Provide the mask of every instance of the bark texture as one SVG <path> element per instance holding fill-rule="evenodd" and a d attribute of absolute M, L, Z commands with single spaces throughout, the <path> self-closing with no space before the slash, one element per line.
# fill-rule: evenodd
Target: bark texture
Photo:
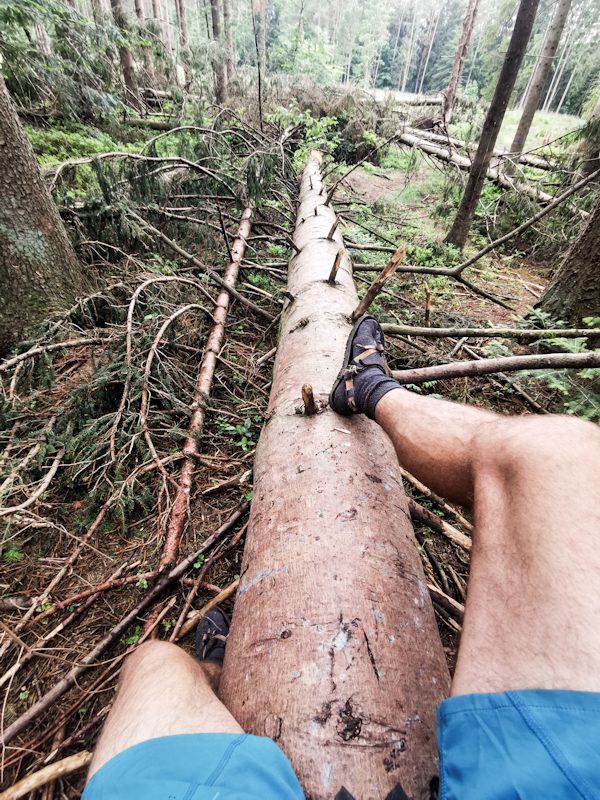
<path fill-rule="evenodd" d="M 231 14 L 231 0 L 223 0 L 223 14 L 226 48 L 226 68 L 227 82 L 229 83 L 233 75 L 234 65 L 234 53 Z"/>
<path fill-rule="evenodd" d="M 556 272 L 552 278 L 544 293 L 535 306 L 551 314 L 554 318 L 579 324 L 585 316 L 600 316 L 600 196 L 595 205 L 587 221 Z"/>
<path fill-rule="evenodd" d="M 521 0 L 514 28 L 494 94 L 484 123 L 478 148 L 469 174 L 469 178 L 455 219 L 446 241 L 460 249 L 464 247 L 481 193 L 500 129 L 530 36 L 538 6 L 540 0 Z"/>
<path fill-rule="evenodd" d="M 479 0 L 468 0 L 467 8 L 465 14 L 458 44 L 455 54 L 450 80 L 446 93 L 446 97 L 444 107 L 444 119 L 447 126 L 451 122 L 452 112 L 465 63 L 467 54 L 475 23 L 479 6 Z"/>
<path fill-rule="evenodd" d="M 84 288 L 82 271 L 57 210 L 44 183 L 32 148 L 21 126 L 3 79 L 0 74 L 0 355 L 2 355 L 32 327 L 53 310 L 71 305 Z"/>
<path fill-rule="evenodd" d="M 519 160 L 519 154 L 523 151 L 528 134 L 552 65 L 571 6 L 571 0 L 559 0 L 555 12 L 547 29 L 544 44 L 533 75 L 529 85 L 521 117 L 511 148 L 513 165 L 507 170 L 508 174 L 514 173 L 514 166 Z"/>
<path fill-rule="evenodd" d="M 398 463 L 390 440 L 375 423 L 362 416 L 341 418 L 324 405 L 341 364 L 351 316 L 358 300 L 346 251 L 334 287 L 327 282 L 331 267 L 343 242 L 339 229 L 328 239 L 336 213 L 325 205 L 319 158 L 314 153 L 304 171 L 295 241 L 301 252 L 290 261 L 288 291 L 296 298 L 283 312 L 269 408 L 271 416 L 263 431 L 255 458 L 253 499 L 240 582 L 220 687 L 220 696 L 246 731 L 274 739 L 289 758 L 308 799 L 335 798 L 343 785 L 358 800 L 382 800 L 399 782 L 412 800 L 429 800 L 437 771 L 435 707 L 449 692 L 449 677 L 412 530 Z M 301 389 L 309 382 L 322 413 L 304 416 Z"/>
<path fill-rule="evenodd" d="M 123 46 L 118 48 L 120 61 L 126 92 L 126 102 L 138 111 L 142 111 L 142 104 L 140 98 L 135 72 L 133 57 L 131 52 L 128 47 Z M 124 14 L 121 0 L 111 0 L 111 8 L 116 26 L 123 31 L 127 30 L 127 26 Z"/>
<path fill-rule="evenodd" d="M 215 96 L 217 104 L 223 104 L 227 98 L 227 82 L 226 63 L 219 53 L 218 58 L 215 64 Z M 219 4 L 219 0 L 211 0 L 211 9 L 213 36 L 215 41 L 219 41 L 221 37 L 221 28 Z"/>
<path fill-rule="evenodd" d="M 600 124 L 595 141 L 589 146 L 587 156 L 582 169 L 583 176 L 586 177 L 596 171 L 600 166 Z M 591 115 L 590 120 L 600 121 L 600 98 L 599 98 Z"/>

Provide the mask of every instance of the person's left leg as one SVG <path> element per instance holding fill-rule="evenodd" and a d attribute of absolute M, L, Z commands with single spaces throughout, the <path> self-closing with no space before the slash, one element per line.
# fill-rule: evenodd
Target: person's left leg
<path fill-rule="evenodd" d="M 88 779 L 113 757 L 130 747 L 150 739 L 181 734 L 214 733 L 243 734 L 243 730 L 216 695 L 222 667 L 214 662 L 200 662 L 175 645 L 154 640 L 142 645 L 127 659 L 121 673 L 119 690 L 95 750 L 88 774 Z"/>

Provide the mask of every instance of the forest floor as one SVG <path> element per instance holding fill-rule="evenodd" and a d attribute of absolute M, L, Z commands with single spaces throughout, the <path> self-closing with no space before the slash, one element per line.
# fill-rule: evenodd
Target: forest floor
<path fill-rule="evenodd" d="M 129 239 L 129 250 L 111 261 L 98 239 L 122 246 L 122 231 L 107 214 L 93 232 L 80 235 L 94 269 L 101 266 L 110 287 L 82 307 L 78 327 L 112 337 L 111 341 L 71 348 L 4 381 L 5 407 L 0 459 L 13 484 L 0 486 L 2 506 L 22 500 L 41 479 L 64 441 L 72 457 L 38 499 L 4 528 L 2 536 L 2 591 L 36 599 L 35 608 L 7 611 L 2 617 L 13 638 L 3 641 L 0 685 L 6 685 L 3 713 L 4 728 L 25 713 L 144 597 L 158 579 L 157 568 L 173 504 L 194 387 L 211 324 L 199 313 L 184 313 L 159 344 L 160 325 L 186 303 L 205 304 L 214 286 L 158 240 Z M 117 686 L 122 658 L 148 636 L 169 640 L 186 614 L 186 598 L 194 609 L 201 609 L 239 579 L 254 452 L 267 411 L 277 327 L 233 300 L 230 307 L 200 442 L 201 455 L 194 469 L 187 522 L 178 560 L 196 552 L 205 540 L 239 511 L 223 543 L 195 561 L 184 579 L 175 582 L 151 611 L 142 612 L 112 645 L 99 666 L 87 671 L 58 702 L 47 709 L 1 755 L 5 786 L 50 761 L 93 746 Z M 358 168 L 343 181 L 333 203 L 343 218 L 343 234 L 358 244 L 409 243 L 412 261 L 445 266 L 447 254 L 442 245 L 448 215 L 436 213 L 445 191 L 445 175 L 430 163 L 393 152 L 388 162 Z M 469 279 L 510 306 L 510 310 L 445 277 L 396 274 L 370 309 L 384 322 L 423 326 L 427 291 L 431 298 L 430 318 L 433 327 L 500 324 L 514 327 L 539 296 L 556 261 L 538 262 L 515 251 L 489 254 L 470 270 Z M 284 175 L 253 220 L 253 228 L 237 289 L 273 317 L 281 311 L 289 250 L 284 235 L 293 214 L 295 182 Z M 511 415 L 564 410 L 559 391 L 534 376 L 505 381 L 497 375 L 430 382 L 412 389 Z M 496 354 L 535 352 L 525 345 L 495 340 L 434 340 L 389 336 L 388 364 L 397 370 Z M 190 215 L 189 202 L 208 231 L 195 240 L 178 222 L 166 231 L 217 271 L 229 261 L 223 231 L 233 241 L 242 208 L 230 200 L 220 221 L 214 209 L 202 210 L 187 187 L 178 195 L 169 187 L 171 212 Z M 462 606 L 468 581 L 469 552 L 418 521 L 414 524 L 427 581 Z M 406 479 L 408 495 L 465 535 L 470 531 L 455 512 Z M 168 473 L 163 480 L 155 469 L 140 475 L 139 468 L 153 465 L 140 432 L 140 399 L 149 386 L 148 432 Z M 450 669 L 454 665 L 460 623 L 439 604 L 434 606 Z M 79 798 L 85 778 L 81 772 L 60 781 L 57 796 Z M 386 264 L 386 252 L 352 253 L 357 266 Z M 43 442 L 35 454 L 40 469 L 32 476 L 18 465 Z M 125 357 L 126 311 L 133 313 L 130 362 Z M 355 272 L 361 295 L 376 273 Z M 214 487 L 243 474 L 245 483 L 215 491 Z M 195 286 L 172 287 L 180 274 L 196 280 Z M 147 205 L 143 214 L 159 225 L 157 206 Z M 156 345 L 156 363 L 143 371 L 153 341 Z M 475 233 L 465 254 L 476 251 L 484 237 Z M 123 460 L 119 465 L 110 457 L 110 436 Z M 144 281 L 155 281 L 144 296 L 134 294 Z M 181 639 L 182 647 L 194 652 L 194 636 Z M 222 602 L 226 611 L 233 610 L 233 592 Z M 54 424 L 61 432 L 56 441 L 48 434 Z M 119 500 L 104 510 L 115 490 Z"/>

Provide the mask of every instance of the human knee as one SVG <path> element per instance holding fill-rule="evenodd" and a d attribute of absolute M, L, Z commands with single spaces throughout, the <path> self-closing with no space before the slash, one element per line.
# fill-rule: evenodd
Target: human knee
<path fill-rule="evenodd" d="M 141 670 L 142 672 L 155 671 L 163 664 L 171 662 L 186 655 L 178 646 L 170 643 L 157 640 L 152 640 L 139 645 L 136 649 L 127 659 L 124 666 L 124 676 L 126 679 Z"/>
<path fill-rule="evenodd" d="M 498 419 L 482 424 L 473 441 L 475 467 L 480 471 L 492 470 L 506 475 L 521 474 L 523 470 L 534 472 L 539 469 L 547 471 L 559 464 L 562 470 L 569 464 L 587 468 L 600 460 L 600 431 L 597 426 L 585 421 L 564 415 L 548 415 Z"/>

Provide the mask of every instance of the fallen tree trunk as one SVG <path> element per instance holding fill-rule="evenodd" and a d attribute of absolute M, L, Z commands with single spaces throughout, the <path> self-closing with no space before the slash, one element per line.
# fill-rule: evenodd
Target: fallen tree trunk
<path fill-rule="evenodd" d="M 174 562 L 177 556 L 187 514 L 193 475 L 200 452 L 200 436 L 204 426 L 206 404 L 210 394 L 215 369 L 223 338 L 230 297 L 229 291 L 224 288 L 218 296 L 214 317 L 215 323 L 205 348 L 204 355 L 197 379 L 196 388 L 191 406 L 192 414 L 182 451 L 186 457 L 178 483 L 178 490 L 172 507 L 159 568 L 163 570 Z M 230 288 L 235 288 L 241 261 L 245 252 L 246 242 L 251 230 L 251 208 L 246 208 L 242 215 L 237 235 L 231 247 L 231 261 L 226 270 L 223 280 Z"/>
<path fill-rule="evenodd" d="M 443 145 L 447 146 L 451 145 L 461 149 L 467 148 L 467 142 L 461 139 L 412 128 L 404 128 L 405 133 Z M 552 171 L 559 168 L 554 161 L 527 153 L 519 155 L 519 163 L 539 169 Z M 508 154 L 499 148 L 494 148 L 494 157 L 507 158 Z"/>
<path fill-rule="evenodd" d="M 472 163 L 471 159 L 434 144 L 422 138 L 399 131 L 397 140 L 412 147 L 417 147 L 428 154 L 454 165 L 465 171 L 470 171 Z M 553 203 L 556 198 L 549 194 L 529 185 L 509 178 L 499 170 L 494 168 L 487 168 L 487 178 L 493 182 L 505 188 L 527 196 L 538 203 L 545 204 Z M 571 210 L 583 218 L 587 218 L 589 213 L 577 208 Z"/>
<path fill-rule="evenodd" d="M 348 253 L 344 251 L 334 287 L 327 281 L 343 241 L 339 229 L 328 239 L 336 213 L 326 206 L 318 154 L 313 154 L 304 171 L 294 240 L 300 252 L 291 258 L 288 289 L 294 299 L 283 311 L 267 424 L 262 433 L 255 459 L 253 499 L 239 586 L 220 688 L 222 699 L 247 732 L 272 737 L 288 756 L 306 794 L 312 800 L 334 799 L 343 786 L 356 800 L 382 800 L 399 782 L 412 800 L 429 800 L 436 778 L 435 707 L 449 691 L 449 677 L 415 542 L 397 460 L 389 439 L 375 423 L 362 416 L 342 419 L 326 406 L 328 392 L 341 364 L 351 316 L 358 303 Z M 318 413 L 305 416 L 301 393 L 304 384 L 311 384 Z"/>
<path fill-rule="evenodd" d="M 429 338 L 444 338 L 448 337 L 461 338 L 512 338 L 532 340 L 538 340 L 552 338 L 575 338 L 600 337 L 600 329 L 532 329 L 500 328 L 429 328 L 398 325 L 391 323 L 382 323 L 384 333 L 396 335 L 405 335 Z"/>

